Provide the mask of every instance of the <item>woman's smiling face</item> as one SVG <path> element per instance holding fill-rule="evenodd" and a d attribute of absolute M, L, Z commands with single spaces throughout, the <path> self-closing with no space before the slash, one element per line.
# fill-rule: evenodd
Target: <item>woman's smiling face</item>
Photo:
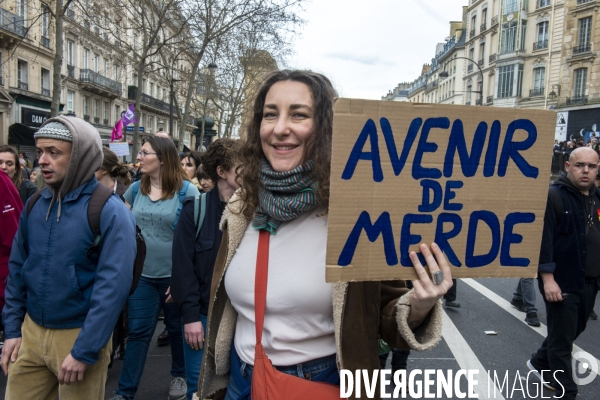
<path fill-rule="evenodd" d="M 275 83 L 267 92 L 260 129 L 260 135 L 262 146 L 262 150 L 274 171 L 281 172 L 293 170 L 304 162 L 307 141 L 313 133 L 314 127 L 314 114 L 312 94 L 308 86 L 303 83 L 289 80 Z"/>

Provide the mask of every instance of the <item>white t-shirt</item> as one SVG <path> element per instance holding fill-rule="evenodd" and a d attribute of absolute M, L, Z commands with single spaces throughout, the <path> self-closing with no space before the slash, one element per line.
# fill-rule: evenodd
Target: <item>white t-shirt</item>
<path fill-rule="evenodd" d="M 336 350 L 334 332 L 332 297 L 332 284 L 325 283 L 325 258 L 327 239 L 327 216 L 318 217 L 319 211 L 315 210 L 279 226 L 276 235 L 271 235 L 269 247 L 269 264 L 266 307 L 262 343 L 266 353 L 275 366 L 294 365 L 334 354 Z M 227 270 L 225 277 L 225 288 L 234 308 L 238 313 L 234 342 L 235 348 L 242 361 L 253 365 L 256 339 L 255 332 L 254 290 L 256 262 L 259 233 L 250 223 L 242 240 Z"/>

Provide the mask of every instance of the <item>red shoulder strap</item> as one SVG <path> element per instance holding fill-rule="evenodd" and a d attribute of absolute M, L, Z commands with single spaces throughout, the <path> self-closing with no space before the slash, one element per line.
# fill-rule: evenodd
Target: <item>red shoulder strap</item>
<path fill-rule="evenodd" d="M 259 344 L 262 342 L 262 335 L 266 303 L 266 298 L 268 275 L 269 245 L 270 233 L 265 230 L 259 230 L 259 238 L 255 277 L 255 314 L 256 336 L 256 343 Z"/>

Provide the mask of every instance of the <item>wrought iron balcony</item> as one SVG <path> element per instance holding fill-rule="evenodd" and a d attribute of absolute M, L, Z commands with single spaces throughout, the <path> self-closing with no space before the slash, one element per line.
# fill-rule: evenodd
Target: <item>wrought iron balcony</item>
<path fill-rule="evenodd" d="M 499 18 L 498 16 L 494 16 L 493 18 L 492 16 L 491 22 L 491 26 L 494 26 L 498 24 L 499 22 Z"/>
<path fill-rule="evenodd" d="M 475 29 L 472 29 L 470 32 L 469 38 L 473 38 L 475 35 Z"/>
<path fill-rule="evenodd" d="M 484 64 L 484 59 L 480 59 L 478 62 L 478 66 L 483 66 Z"/>
<path fill-rule="evenodd" d="M 84 115 L 83 117 L 86 122 L 89 122 L 90 120 L 90 115 Z"/>
<path fill-rule="evenodd" d="M 94 124 L 99 124 L 100 122 L 100 118 L 98 117 L 94 117 Z"/>
<path fill-rule="evenodd" d="M 475 105 L 481 106 L 482 104 L 483 99 L 481 98 L 477 99 L 476 100 Z"/>
<path fill-rule="evenodd" d="M 489 56 L 489 62 L 490 64 L 495 62 L 497 58 L 497 54 L 493 54 Z"/>
<path fill-rule="evenodd" d="M 541 40 L 533 43 L 533 50 L 546 49 L 548 46 L 548 40 L 546 39 L 545 40 Z"/>
<path fill-rule="evenodd" d="M 109 126 L 109 120 L 107 119 L 103 119 L 103 125 L 105 126 Z"/>
<path fill-rule="evenodd" d="M 573 54 L 578 54 L 588 52 L 592 51 L 591 50 L 591 43 L 585 43 L 587 44 L 582 44 L 578 46 L 573 48 Z"/>
<path fill-rule="evenodd" d="M 74 68 L 76 68 L 72 65 L 67 65 L 67 69 L 68 77 L 74 79 L 75 79 L 74 72 Z"/>
<path fill-rule="evenodd" d="M 472 72 L 474 67 L 473 68 L 473 64 L 469 64 L 467 68 L 468 73 L 469 72 Z"/>
<path fill-rule="evenodd" d="M 41 42 L 42 46 L 47 47 L 45 48 L 50 48 L 50 39 L 47 37 L 41 37 Z"/>
<path fill-rule="evenodd" d="M 141 97 L 141 101 L 142 105 L 145 105 L 162 111 L 166 113 L 170 113 L 170 105 L 165 102 L 152 97 L 142 92 Z M 137 93 L 137 87 L 131 86 L 128 90 L 128 100 L 135 100 Z"/>
<path fill-rule="evenodd" d="M 42 87 L 41 92 L 42 95 L 50 97 L 51 94 L 50 89 L 44 88 L 43 89 Z"/>
<path fill-rule="evenodd" d="M 529 97 L 536 97 L 543 96 L 544 94 L 544 88 L 533 88 L 535 89 L 531 89 L 529 93 Z"/>
<path fill-rule="evenodd" d="M 481 24 L 480 27 L 480 32 L 484 32 L 486 29 L 486 22 L 485 22 Z"/>
<path fill-rule="evenodd" d="M 489 104 L 493 103 L 493 96 L 487 96 L 486 100 L 486 104 Z"/>
<path fill-rule="evenodd" d="M 18 35 L 18 36 L 25 37 L 27 30 L 24 24 L 24 20 L 23 18 L 4 9 L 0 7 L 0 28 L 9 31 Z"/>
<path fill-rule="evenodd" d="M 579 96 L 575 96 L 571 98 L 569 96 L 566 100 L 566 105 L 585 104 L 589 103 L 588 102 L 588 96 L 586 95 L 581 95 Z"/>
<path fill-rule="evenodd" d="M 117 95 L 121 95 L 122 91 L 122 85 L 121 83 L 105 77 L 89 69 L 81 69 L 80 72 L 80 82 L 87 83 L 91 83 Z"/>
<path fill-rule="evenodd" d="M 18 88 L 24 90 L 28 90 L 28 84 L 27 82 L 23 82 L 19 81 L 18 84 Z"/>

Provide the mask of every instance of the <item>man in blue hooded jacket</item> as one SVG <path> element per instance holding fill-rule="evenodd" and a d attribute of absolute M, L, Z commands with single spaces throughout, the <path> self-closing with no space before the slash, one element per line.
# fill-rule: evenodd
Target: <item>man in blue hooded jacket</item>
<path fill-rule="evenodd" d="M 109 340 L 118 316 L 126 301 L 132 282 L 132 269 L 136 252 L 134 217 L 116 195 L 111 196 L 103 207 L 100 218 L 101 243 L 99 251 L 87 253 L 96 239 L 88 223 L 87 210 L 92 192 L 99 184 L 93 173 L 102 165 L 102 145 L 98 131 L 90 124 L 78 118 L 60 116 L 48 120 L 35 135 L 41 172 L 47 185 L 28 215 L 26 211 L 22 213 L 10 256 L 5 307 L 3 313 L 6 337 L 2 358 L 2 367 L 8 378 L 5 399 L 104 399 L 104 389 L 111 348 Z"/>

